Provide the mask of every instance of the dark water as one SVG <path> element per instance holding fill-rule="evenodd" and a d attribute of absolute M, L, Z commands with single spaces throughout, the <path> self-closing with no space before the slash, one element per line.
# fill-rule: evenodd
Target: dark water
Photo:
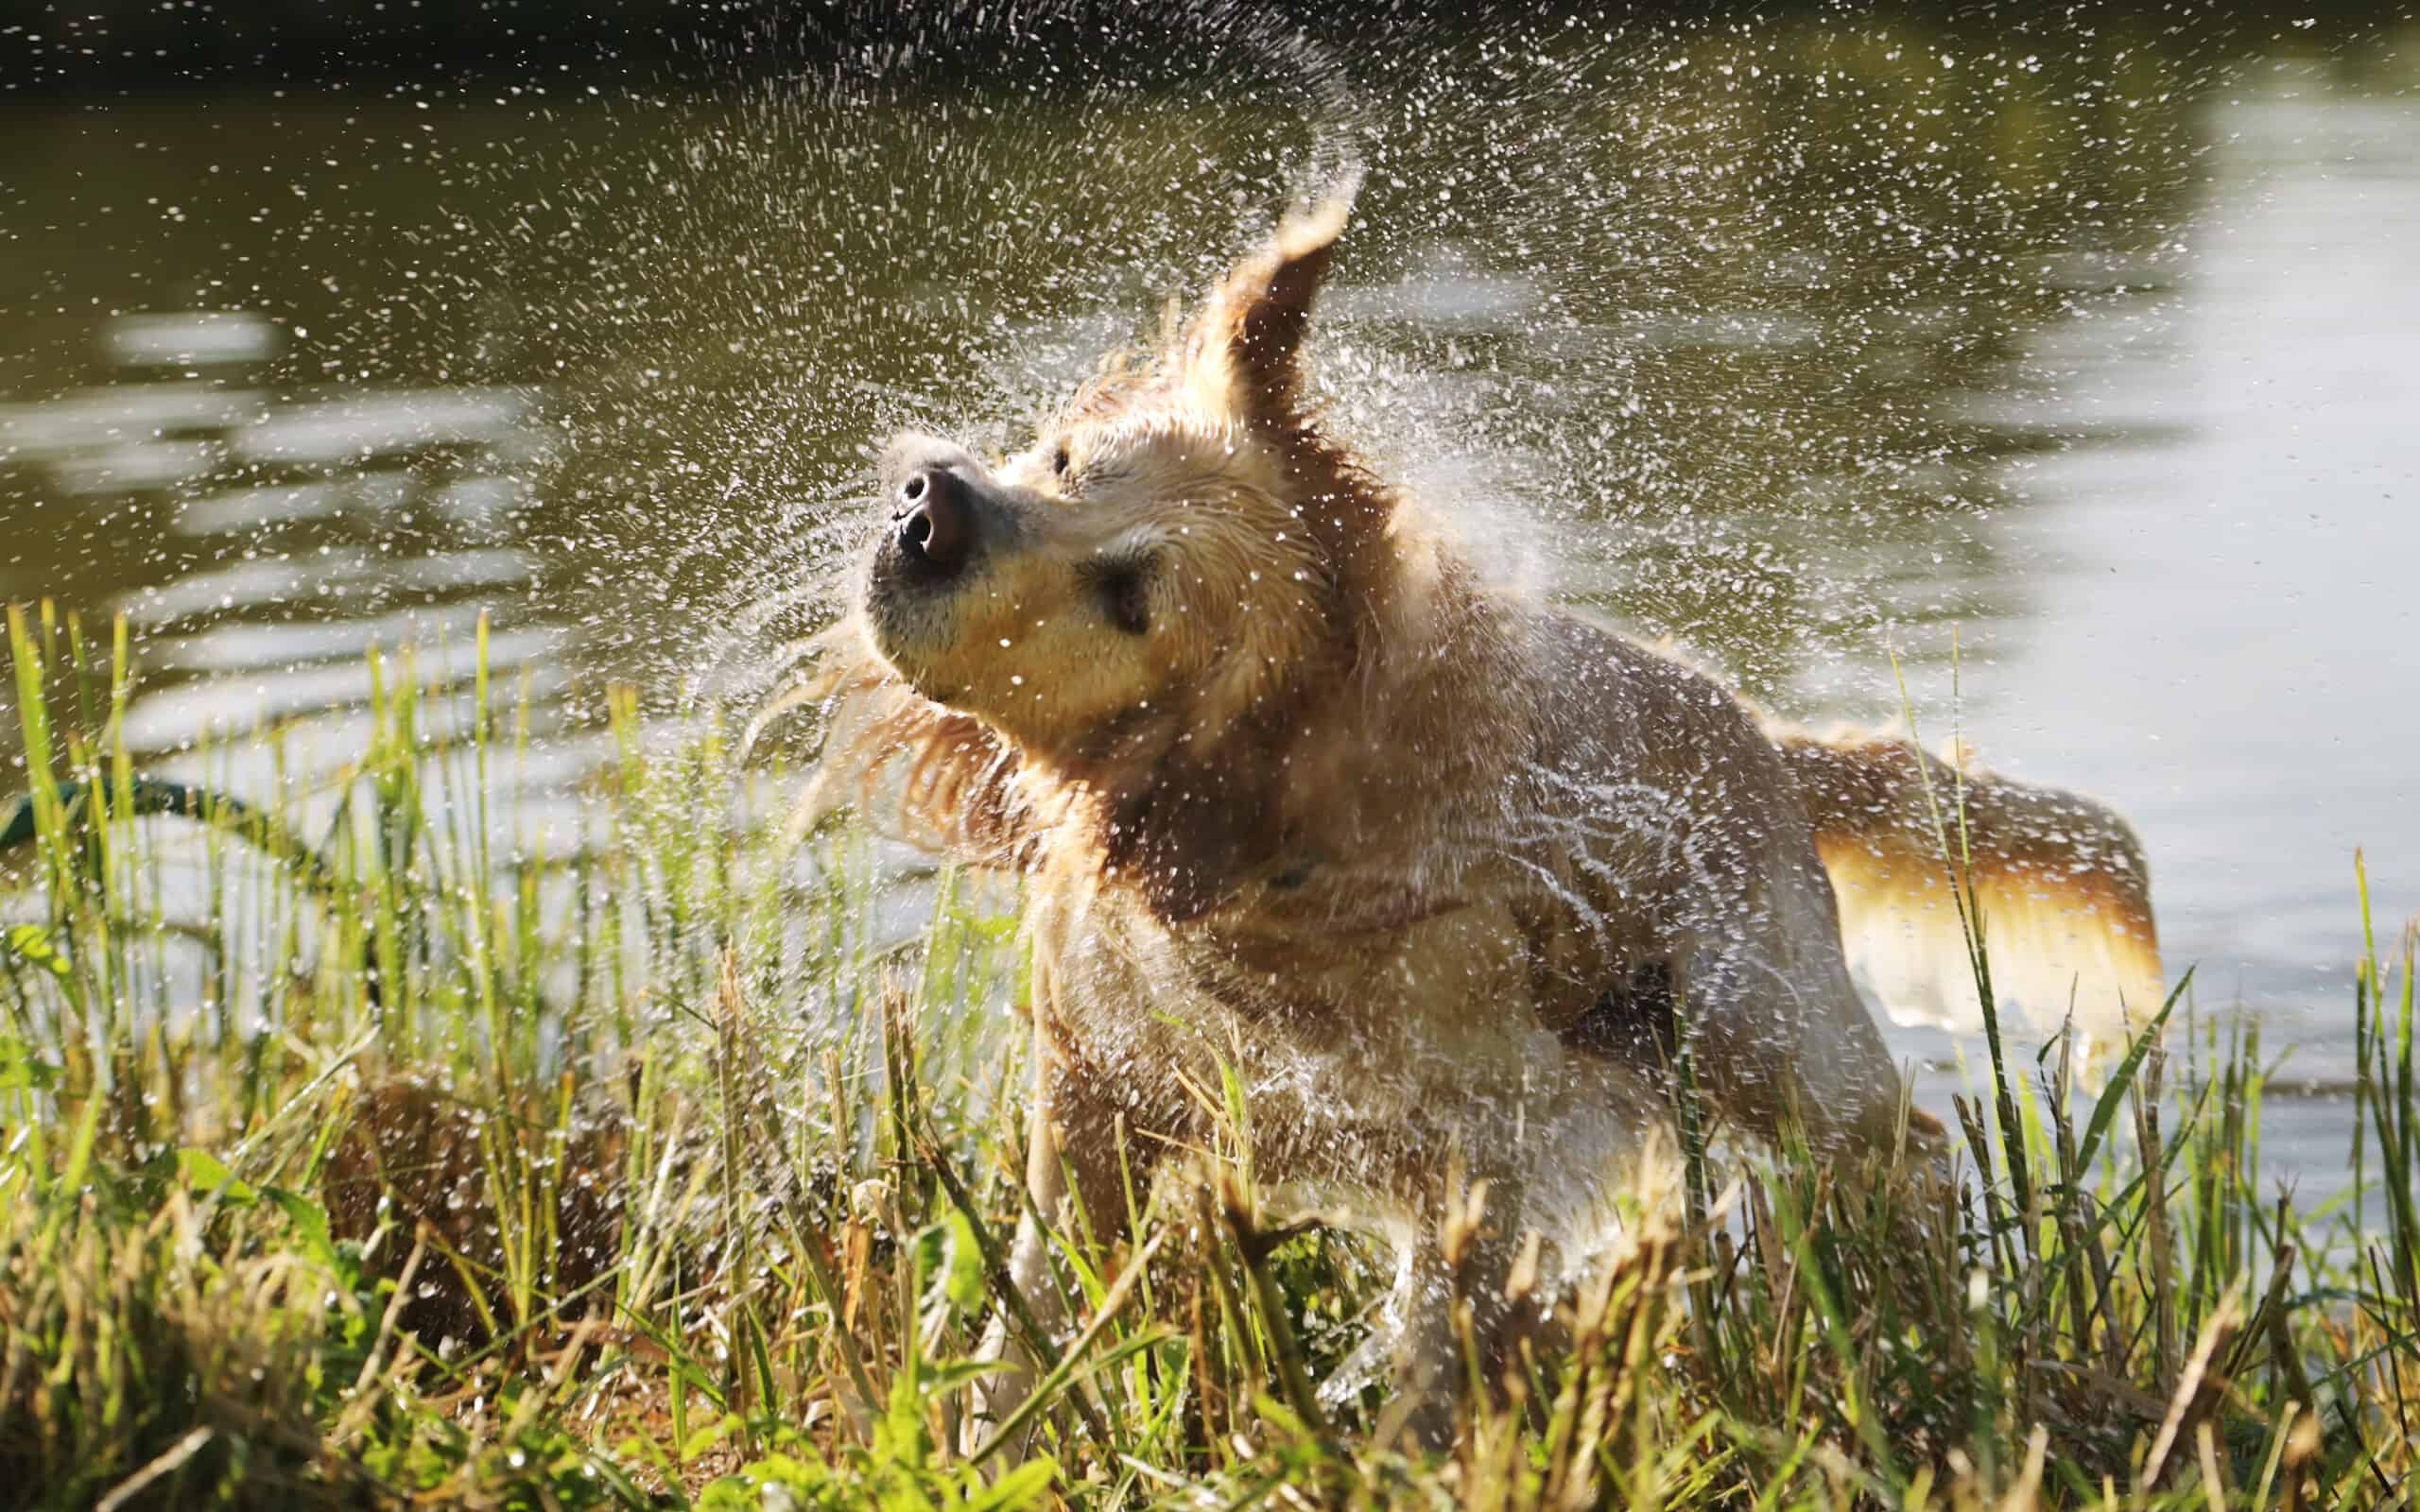
<path fill-rule="evenodd" d="M 203 735 L 297 717 L 305 756 L 333 766 L 357 747 L 366 644 L 464 645 L 486 609 L 500 672 L 527 677 L 541 742 L 531 782 L 560 784 L 593 759 L 605 683 L 634 679 L 659 712 L 760 698 L 787 642 L 831 611 L 821 583 L 867 521 L 867 441 L 905 423 L 1005 439 L 1108 344 L 1149 337 L 1167 296 L 1199 290 L 1291 189 L 1353 157 L 1368 182 L 1323 317 L 1320 384 L 1339 428 L 1451 511 L 1497 570 L 1680 642 L 1769 704 L 1812 721 L 1895 717 L 1894 650 L 1927 736 L 1957 726 L 2003 770 L 2096 792 L 2133 816 L 2151 848 L 2171 966 L 2200 963 L 2200 1013 L 2254 1012 L 2294 1079 L 2341 1078 L 2350 1039 L 2354 848 L 2365 845 L 2382 929 L 2420 904 L 2420 634 L 2412 596 L 2420 545 L 2420 35 L 2393 26 L 2176 24 L 2169 15 L 1945 27 L 1859 20 L 1530 25 L 1486 35 L 1411 27 L 1322 46 L 1200 9 L 1012 37 L 995 20 L 906 25 L 887 45 L 662 95 L 563 68 L 477 83 L 0 103 L 0 593 L 130 615 L 147 677 L 131 736 L 165 770 Z M 2342 1150 L 2346 1107 L 2324 1095 L 2270 1117 L 2290 1162 L 2322 1169 Z M 1962 1040 L 1910 1030 L 1910 1053 L 1954 1057 Z"/>

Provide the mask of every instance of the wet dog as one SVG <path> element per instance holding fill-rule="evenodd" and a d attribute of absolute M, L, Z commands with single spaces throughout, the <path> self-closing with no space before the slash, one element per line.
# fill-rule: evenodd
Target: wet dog
<path fill-rule="evenodd" d="M 1125 1180 L 1168 1152 L 1212 1145 L 1223 1074 L 1243 1089 L 1253 1165 L 1263 1193 L 1387 1232 L 1402 1255 L 1396 1382 L 1429 1438 L 1449 1429 L 1457 1288 L 1491 1353 L 1527 1326 L 1503 1285 L 1525 1244 L 1564 1274 L 1612 1243 L 1623 1174 L 1671 1109 L 1667 1068 L 1685 1045 L 1711 1107 L 1753 1137 L 1793 1125 L 1827 1152 L 1890 1151 L 1910 1127 L 1901 1080 L 1850 976 L 1853 946 L 1893 996 L 1937 993 L 1966 966 L 1950 882 L 1971 881 L 1997 951 L 2058 990 L 2152 1006 L 2159 970 L 2141 852 L 2120 820 L 2083 799 L 1951 770 L 1899 741 L 1821 741 L 1769 729 L 1718 684 L 1605 629 L 1484 581 L 1446 532 L 1358 463 L 1305 405 L 1305 332 L 1347 213 L 1336 199 L 1288 218 L 1151 359 L 1114 361 L 1015 455 L 987 462 L 940 438 L 901 436 L 879 465 L 890 514 L 865 564 L 855 613 L 825 639 L 826 782 L 883 796 L 933 845 L 1024 877 L 1036 1047 L 1028 1216 L 1015 1246 L 1014 1281 L 1046 1310 L 1045 1227 L 1080 1199 L 1097 1228 L 1123 1222 Z M 1487 1191 L 1479 1248 L 1445 1253 L 1448 1172 Z M 1968 869 L 1945 867 L 1934 815 L 1963 789 Z"/>

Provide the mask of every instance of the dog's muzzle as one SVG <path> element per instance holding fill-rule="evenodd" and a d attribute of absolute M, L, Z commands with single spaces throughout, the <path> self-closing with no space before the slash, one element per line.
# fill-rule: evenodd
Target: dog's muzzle
<path fill-rule="evenodd" d="M 882 568 L 904 586 L 942 587 L 963 576 L 981 552 L 1002 511 L 985 496 L 988 481 L 981 464 L 962 449 L 928 437 L 903 437 L 887 451 L 879 467 L 884 495 L 890 503 L 890 531 L 881 547 Z"/>
<path fill-rule="evenodd" d="M 912 472 L 901 483 L 894 498 L 893 519 L 896 544 L 904 570 L 911 576 L 943 579 L 955 576 L 966 563 L 972 542 L 971 505 L 963 479 L 947 468 L 928 468 Z"/>

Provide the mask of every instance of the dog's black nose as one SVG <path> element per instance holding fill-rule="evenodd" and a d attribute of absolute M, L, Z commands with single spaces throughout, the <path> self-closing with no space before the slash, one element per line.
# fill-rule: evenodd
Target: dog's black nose
<path fill-rule="evenodd" d="M 970 539 L 970 507 L 965 486 L 957 473 L 945 468 L 927 468 L 915 471 L 900 484 L 894 504 L 898 548 L 905 559 L 943 577 L 954 576 L 966 561 Z"/>

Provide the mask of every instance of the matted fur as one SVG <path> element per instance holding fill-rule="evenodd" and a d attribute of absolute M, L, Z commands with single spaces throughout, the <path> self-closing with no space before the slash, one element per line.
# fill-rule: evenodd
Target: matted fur
<path fill-rule="evenodd" d="M 945 490 L 975 546 L 942 569 L 895 523 L 869 553 L 856 611 L 821 643 L 827 747 L 816 800 L 865 800 L 910 837 L 1025 876 L 1037 1054 L 1028 1213 L 1012 1270 L 1045 1310 L 1046 1223 L 1080 1197 L 1098 1228 L 1123 1216 L 1122 1178 L 1218 1137 L 1201 1091 L 1232 1074 L 1245 1090 L 1255 1174 L 1269 1194 L 1391 1234 L 1404 1252 L 1396 1382 L 1425 1435 L 1441 1434 L 1458 1288 L 1491 1354 L 1544 1319 L 1502 1289 L 1527 1232 L 1548 1277 L 1620 1244 L 1616 1196 L 1667 1116 L 1668 1059 L 1683 1038 L 1720 1115 L 1756 1137 L 1793 1122 L 1821 1148 L 1891 1150 L 1910 1126 L 1901 1082 L 1850 978 L 1842 919 L 1870 955 L 1892 942 L 1869 898 L 1930 926 L 1907 782 L 1918 758 L 1899 746 L 1777 740 L 1720 686 L 1664 657 L 1484 580 L 1453 541 L 1326 436 L 1305 407 L 1301 343 L 1346 211 L 1341 198 L 1287 220 L 1152 360 L 1114 365 L 1019 453 L 988 465 L 934 438 L 898 438 L 882 475 L 908 524 Z M 2100 888 L 2125 942 L 2128 990 L 2157 974 L 2141 859 L 2120 823 L 2079 801 L 1996 782 L 1975 784 L 1976 871 L 2004 912 L 2012 885 L 2053 906 Z M 1440 1249 L 1449 1170 L 1487 1185 L 1489 1224 L 1477 1249 Z"/>

